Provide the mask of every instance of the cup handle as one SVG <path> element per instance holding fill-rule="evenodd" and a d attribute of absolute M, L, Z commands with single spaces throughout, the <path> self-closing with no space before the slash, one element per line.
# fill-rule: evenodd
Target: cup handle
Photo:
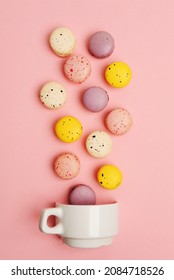
<path fill-rule="evenodd" d="M 42 232 L 49 234 L 54 234 L 63 235 L 64 230 L 62 222 L 61 224 L 60 222 L 53 227 L 49 227 L 47 223 L 49 216 L 56 216 L 57 218 L 61 218 L 63 213 L 62 212 L 62 208 L 58 207 L 54 208 L 48 208 L 43 210 L 40 218 L 40 222 L 39 227 Z"/>

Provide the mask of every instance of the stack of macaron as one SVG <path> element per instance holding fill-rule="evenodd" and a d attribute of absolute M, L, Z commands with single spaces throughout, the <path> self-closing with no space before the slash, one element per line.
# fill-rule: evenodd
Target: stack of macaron
<path fill-rule="evenodd" d="M 68 81 L 80 84 L 87 80 L 91 73 L 91 65 L 89 59 L 82 55 L 75 55 L 74 52 L 76 45 L 76 39 L 73 33 L 69 28 L 63 27 L 59 27 L 51 33 L 49 42 L 50 46 L 54 53 L 60 57 L 65 58 L 63 69 L 64 74 Z M 99 130 L 91 132 L 86 139 L 86 150 L 92 157 L 99 158 L 107 157 L 112 151 L 112 140 L 110 133 L 118 136 L 126 134 L 130 129 L 132 125 L 132 117 L 127 109 L 120 107 L 116 107 L 109 112 L 105 118 L 105 126 L 108 131 Z M 58 119 L 55 125 L 54 130 L 55 134 L 59 140 L 68 143 L 76 142 L 82 136 L 83 126 L 79 119 L 73 116 L 67 115 Z M 50 81 L 42 86 L 40 92 L 40 100 L 44 106 L 52 110 L 59 109 L 64 105 L 67 100 L 67 93 L 65 87 L 57 81 Z M 105 31 L 98 31 L 89 37 L 88 50 L 91 55 L 97 59 L 103 59 L 108 57 L 114 52 L 115 44 L 114 39 L 111 34 Z M 59 154 L 56 159 L 54 165 L 54 170 L 58 177 L 64 180 L 69 180 L 77 176 L 80 171 L 80 159 L 72 152 L 65 152 Z M 105 80 L 111 87 L 120 88 L 127 86 L 131 80 L 132 74 L 130 67 L 125 62 L 115 61 L 107 66 L 104 74 Z M 100 112 L 105 109 L 109 101 L 109 93 L 104 89 L 95 85 L 87 88 L 82 94 L 82 103 L 84 108 L 93 113 Z M 122 182 L 122 172 L 114 165 L 108 164 L 100 167 L 96 175 L 96 179 L 99 185 L 108 190 L 112 190 L 118 187 Z M 82 184 L 71 187 L 68 200 L 70 204 L 83 205 L 96 204 L 96 195 L 90 186 Z"/>

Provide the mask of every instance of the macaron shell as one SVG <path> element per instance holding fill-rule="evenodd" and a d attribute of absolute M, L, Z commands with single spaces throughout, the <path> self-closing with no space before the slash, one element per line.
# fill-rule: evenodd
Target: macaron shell
<path fill-rule="evenodd" d="M 113 39 L 112 35 L 105 31 L 99 31 L 95 33 L 90 37 L 89 44 L 89 51 L 94 57 L 99 58 L 104 58 L 109 57 L 112 53 L 115 47 L 114 39 Z"/>
<path fill-rule="evenodd" d="M 106 126 L 110 132 L 114 134 L 120 136 L 118 135 L 123 135 L 127 133 L 130 129 L 133 123 L 132 117 L 128 111 L 129 110 L 127 110 L 123 108 L 117 108 L 113 110 L 107 115 L 105 122 L 106 124 Z"/>
<path fill-rule="evenodd" d="M 71 30 L 65 27 L 59 27 L 52 32 L 50 36 L 50 45 L 52 49 L 58 56 L 65 57 L 71 55 L 73 52 L 76 44 L 76 40 L 74 35 Z"/>
<path fill-rule="evenodd" d="M 59 155 L 56 160 L 54 166 L 55 171 L 59 178 L 66 180 L 67 180 L 71 179 L 75 177 L 79 174 L 80 168 L 80 161 L 76 155 L 72 153 L 63 153 Z"/>
<path fill-rule="evenodd" d="M 58 138 L 62 141 L 68 143 L 74 142 L 78 140 L 81 137 L 82 133 L 82 126 L 80 122 L 77 118 L 70 116 L 65 116 L 57 121 L 55 127 L 55 133 Z"/>
<path fill-rule="evenodd" d="M 94 205 L 96 202 L 96 197 L 95 193 L 92 189 L 92 188 L 86 185 L 80 184 L 75 186 L 74 186 L 71 191 L 69 195 L 69 199 L 68 199 L 70 204 L 77 205 Z"/>
<path fill-rule="evenodd" d="M 97 178 L 98 182 L 102 187 L 106 189 L 111 190 L 118 188 L 122 182 L 122 173 L 116 166 L 108 164 L 109 165 L 105 165 L 100 168 L 97 174 Z"/>
<path fill-rule="evenodd" d="M 109 100 L 109 97 L 106 91 L 103 89 L 99 87 L 93 86 L 95 87 L 91 87 L 85 90 L 82 97 L 82 102 L 83 104 L 89 111 L 94 112 L 99 112 L 103 110 L 107 105 Z"/>
<path fill-rule="evenodd" d="M 76 83 L 81 83 L 85 81 L 90 75 L 91 71 L 91 68 L 90 63 L 86 57 L 77 55 L 74 55 L 67 59 L 64 65 L 64 73 L 67 78 L 72 81 Z"/>
<path fill-rule="evenodd" d="M 105 71 L 105 78 L 108 83 L 109 84 L 114 87 L 119 88 L 120 88 L 124 87 L 128 85 L 132 77 L 132 73 L 130 68 L 126 63 L 122 62 L 114 62 L 107 67 Z"/>
<path fill-rule="evenodd" d="M 89 154 L 94 157 L 99 158 L 105 157 L 111 153 L 112 149 L 112 142 L 111 138 L 106 132 L 102 131 L 95 131 L 90 134 L 89 135 L 86 140 L 86 148 Z"/>
<path fill-rule="evenodd" d="M 48 83 L 47 83 L 41 88 L 40 93 L 40 99 L 41 101 L 47 108 L 52 109 L 57 109 L 63 106 L 66 101 L 67 95 L 64 87 L 60 84 L 56 82 L 50 82 Z"/>

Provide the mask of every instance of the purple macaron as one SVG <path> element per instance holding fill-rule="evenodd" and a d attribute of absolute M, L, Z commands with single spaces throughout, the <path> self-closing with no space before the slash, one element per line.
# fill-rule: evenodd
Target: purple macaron
<path fill-rule="evenodd" d="M 94 205 L 96 202 L 96 197 L 95 193 L 92 189 L 92 188 L 88 186 L 83 184 L 81 184 L 74 186 L 71 190 L 69 196 L 69 204 L 74 205 Z"/>
<path fill-rule="evenodd" d="M 82 102 L 85 107 L 92 112 L 97 112 L 101 111 L 107 106 L 109 99 L 109 97 L 107 93 L 104 89 L 99 87 L 94 86 L 85 90 L 82 96 Z"/>
<path fill-rule="evenodd" d="M 115 47 L 115 45 L 114 40 L 111 34 L 105 31 L 98 31 L 91 36 L 89 40 L 89 51 L 94 57 L 99 58 L 105 58 L 111 55 Z"/>

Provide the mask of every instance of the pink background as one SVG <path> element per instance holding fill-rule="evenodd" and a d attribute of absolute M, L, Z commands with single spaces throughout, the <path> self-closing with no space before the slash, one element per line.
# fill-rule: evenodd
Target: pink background
<path fill-rule="evenodd" d="M 0 0 L 0 34 L 1 42 L 0 61 L 1 73 L 0 92 L 1 96 L 0 109 L 1 116 L 0 121 L 1 140 L 0 151 L 1 158 L 0 169 L 1 190 L 0 199 L 1 220 L 0 233 L 0 259 L 174 259 L 174 174 L 173 170 L 174 162 L 174 104 L 174 0 L 125 0 L 121 1 L 111 0 L 103 1 L 95 0 L 39 0 L 35 1 L 25 0 Z M 66 203 L 69 188 L 76 183 L 86 183 L 93 187 L 97 195 L 97 203 L 119 200 L 120 205 L 120 233 L 114 240 L 112 246 L 95 249 L 76 249 L 64 245 L 58 237 L 41 233 L 38 227 L 40 215 L 43 208 L 53 207 L 55 201 Z M 56 56 L 51 50 L 48 43 L 50 32 L 58 26 L 68 26 L 74 33 L 78 42 L 75 53 L 87 56 L 93 66 L 90 78 L 81 85 L 71 83 L 64 76 L 62 72 L 63 59 Z M 113 142 L 113 153 L 104 159 L 95 159 L 87 154 L 84 145 L 87 134 L 95 129 L 105 129 L 103 121 L 107 112 L 118 105 L 127 108 L 133 116 L 134 124 L 130 132 L 126 136 L 115 137 L 111 135 Z M 66 87 L 69 99 L 64 107 L 56 111 L 50 111 L 41 104 L 38 97 L 40 88 L 46 81 L 56 80 Z M 64 181 L 56 177 L 52 166 L 55 158 L 61 151 L 74 151 L 81 160 L 81 171 L 78 177 L 70 181 Z M 67 144 L 60 142 L 54 134 L 53 127 L 56 121 L 67 114 L 75 116 L 82 122 L 84 129 L 83 137 L 75 143 Z M 88 53 L 87 42 L 91 33 L 104 29 L 115 37 L 116 47 L 114 53 L 107 59 L 97 60 Z M 122 89 L 115 89 L 106 84 L 103 73 L 106 66 L 110 63 L 118 60 L 128 63 L 132 69 L 133 78 L 130 84 Z M 80 98 L 84 89 L 92 85 L 101 86 L 108 91 L 110 98 L 107 108 L 98 114 L 90 113 L 82 106 Z M 115 191 L 107 191 L 98 185 L 95 177 L 97 168 L 106 163 L 112 163 L 119 167 L 124 175 L 122 186 Z"/>

